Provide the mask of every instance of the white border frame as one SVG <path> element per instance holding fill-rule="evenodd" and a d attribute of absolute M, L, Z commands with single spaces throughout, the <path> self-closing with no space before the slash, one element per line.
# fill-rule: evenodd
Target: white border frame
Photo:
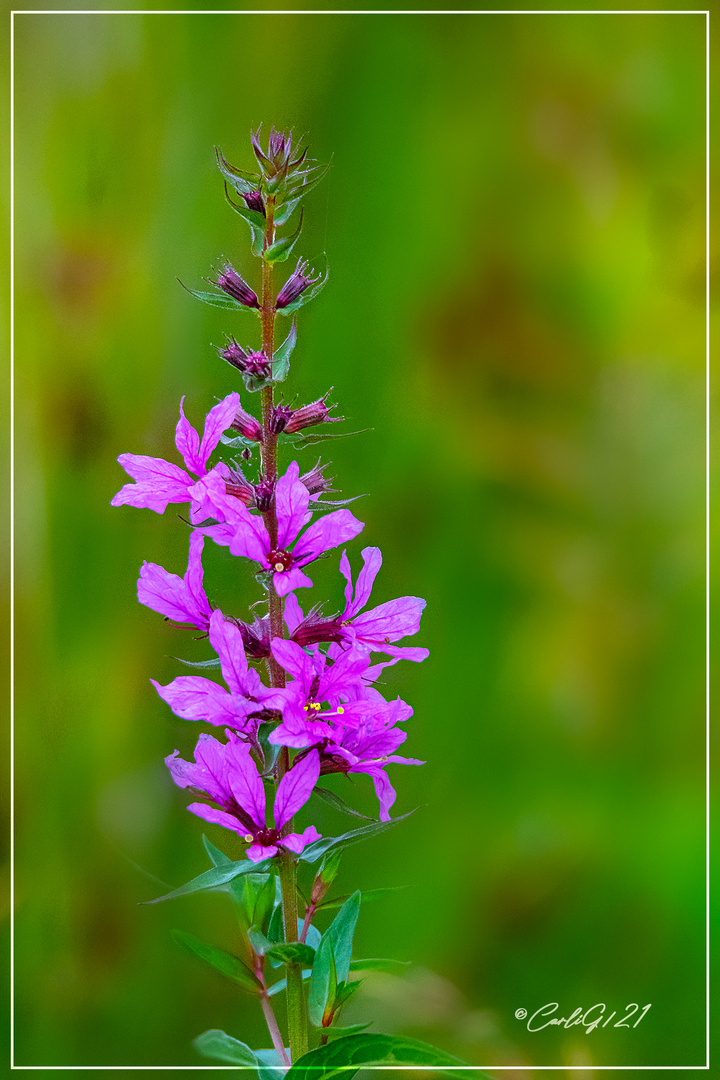
<path fill-rule="evenodd" d="M 367 9 L 252 9 L 240 11 L 209 9 L 92 9 L 19 9 L 10 11 L 10 378 L 10 651 L 10 1029 L 10 1070 L 145 1071 L 254 1071 L 250 1066 L 146 1066 L 122 1065 L 76 1066 L 16 1065 L 14 1059 L 14 669 L 14 278 L 14 22 L 15 15 L 238 15 L 469 15 L 705 15 L 706 59 L 706 264 L 705 283 L 706 317 L 706 363 L 705 378 L 706 400 L 706 544 L 705 557 L 706 579 L 706 838 L 706 1064 L 689 1066 L 529 1065 L 446 1066 L 444 1070 L 453 1069 L 507 1071 L 639 1071 L 710 1070 L 710 846 L 710 613 L 709 606 L 710 552 L 710 162 L 710 11 L 706 9 L 602 9 L 492 9 L 476 10 L 454 9 Z M 400 1066 L 363 1066 L 378 1071 L 418 1071 L 436 1073 L 433 1067 L 404 1065 Z"/>

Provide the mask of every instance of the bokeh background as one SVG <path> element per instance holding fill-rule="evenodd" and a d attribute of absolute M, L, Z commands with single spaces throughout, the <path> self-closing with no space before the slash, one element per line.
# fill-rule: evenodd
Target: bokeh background
<path fill-rule="evenodd" d="M 196 286 L 223 255 L 254 280 L 244 225 L 225 204 L 213 146 L 241 167 L 250 165 L 249 128 L 261 122 L 308 133 L 313 157 L 333 162 L 326 182 L 309 197 L 301 252 L 332 269 L 327 290 L 301 313 L 290 391 L 309 401 L 330 387 L 354 435 L 328 451 L 343 496 L 369 492 L 355 508 L 385 558 L 375 602 L 412 592 L 429 600 L 420 638 L 432 659 L 388 671 L 387 688 L 415 705 L 405 751 L 428 762 L 422 769 L 395 767 L 399 811 L 419 810 L 382 839 L 350 849 L 338 884 L 344 889 L 404 886 L 362 911 L 356 952 L 413 961 L 407 977 L 369 977 L 352 1016 L 433 1042 L 477 1065 L 700 1065 L 704 1059 L 704 17 L 700 15 L 179 15 L 17 15 L 15 22 L 16 159 L 17 740 L 16 1063 L 27 1065 L 194 1065 L 193 1035 L 217 1026 L 257 1047 L 267 1041 L 254 1003 L 175 948 L 168 931 L 178 926 L 232 950 L 236 933 L 228 899 L 216 893 L 145 907 L 138 905 L 206 869 L 199 827 L 161 762 L 174 747 L 189 753 L 198 730 L 174 718 L 149 684 L 181 673 L 175 657 L 204 658 L 209 647 L 135 603 L 135 579 L 143 558 L 183 573 L 187 533 L 175 516 L 108 506 L 125 477 L 114 459 L 123 451 L 170 457 L 180 395 L 195 420 L 238 383 L 211 348 L 228 332 L 251 344 L 255 322 L 195 303 L 175 278 Z M 566 1014 L 581 1005 L 653 1004 L 639 1028 L 527 1032 L 513 1012 L 557 1001 Z M 242 617 L 257 596 L 245 567 L 218 548 L 206 553 L 210 596 Z M 337 553 L 318 568 L 313 598 L 342 599 Z M 316 816 L 325 834 L 353 824 L 321 803 Z M 343 793 L 369 813 L 374 801 L 361 781 Z M 233 856 L 230 835 L 209 832 Z"/>

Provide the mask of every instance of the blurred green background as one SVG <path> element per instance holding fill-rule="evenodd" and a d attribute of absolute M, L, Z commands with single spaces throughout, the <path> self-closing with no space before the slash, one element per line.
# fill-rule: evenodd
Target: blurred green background
<path fill-rule="evenodd" d="M 175 948 L 168 930 L 177 926 L 231 949 L 236 933 L 228 899 L 215 893 L 144 908 L 140 903 L 176 886 L 206 868 L 201 829 L 161 762 L 176 747 L 188 755 L 198 729 L 175 718 L 149 685 L 181 673 L 175 656 L 205 658 L 209 648 L 135 603 L 135 579 L 143 558 L 183 573 L 188 540 L 175 515 L 108 506 L 125 477 L 114 458 L 123 451 L 171 457 L 179 397 L 194 421 L 239 383 L 211 348 L 228 332 L 253 345 L 256 322 L 195 303 L 175 279 L 197 286 L 223 255 L 255 281 L 244 225 L 225 204 L 213 146 L 240 167 L 250 167 L 249 128 L 261 123 L 308 133 L 312 156 L 333 162 L 327 179 L 308 200 L 301 252 L 332 270 L 323 296 L 302 311 L 289 393 L 307 402 L 330 387 L 355 437 L 334 442 L 329 453 L 342 495 L 370 494 L 353 508 L 367 526 L 349 553 L 357 570 L 363 542 L 381 546 L 385 560 L 373 601 L 411 593 L 429 600 L 418 643 L 432 650 L 427 663 L 388 670 L 387 689 L 414 704 L 405 751 L 428 762 L 421 768 L 394 767 L 398 814 L 419 807 L 410 820 L 346 856 L 340 888 L 408 887 L 361 912 L 356 952 L 413 961 L 408 978 L 370 977 L 351 1018 L 430 1040 L 476 1065 L 700 1065 L 704 1059 L 704 617 L 704 17 L 700 15 L 183 15 L 17 15 L 15 22 L 16 158 L 17 739 L 16 1060 L 19 1065 L 194 1065 L 193 1035 L 217 1026 L 257 1047 L 267 1043 L 256 1004 Z M 638 1028 L 528 1032 L 513 1013 L 556 1001 L 564 1013 L 596 1003 L 653 1005 Z M 245 564 L 214 547 L 205 559 L 209 595 L 242 618 L 258 595 Z M 311 599 L 342 600 L 336 553 L 318 567 Z M 314 817 L 327 835 L 353 826 L 322 803 Z M 369 813 L 376 805 L 362 778 L 343 793 Z M 235 857 L 232 837 L 212 828 L 209 835 Z"/>

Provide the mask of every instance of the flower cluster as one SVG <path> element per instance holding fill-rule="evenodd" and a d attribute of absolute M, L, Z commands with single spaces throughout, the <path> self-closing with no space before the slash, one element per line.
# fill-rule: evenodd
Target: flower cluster
<path fill-rule="evenodd" d="M 388 701 L 377 685 L 384 669 L 403 659 L 424 661 L 428 650 L 403 643 L 418 630 L 425 601 L 411 595 L 370 607 L 370 595 L 383 558 L 377 547 L 365 547 L 356 581 L 345 548 L 365 527 L 343 503 L 324 500 L 332 485 L 322 462 L 302 472 L 297 459 L 305 444 L 324 438 L 316 429 L 343 419 L 332 415 L 327 393 L 302 406 L 275 400 L 275 388 L 286 379 L 297 336 L 296 318 L 282 344 L 275 348 L 275 318 L 294 313 L 316 296 L 326 281 L 301 256 L 279 289 L 274 284 L 275 265 L 286 262 L 300 235 L 303 217 L 289 236 L 278 233 L 326 170 L 293 145 L 292 136 L 272 129 L 265 150 L 254 132 L 251 139 L 258 172 L 236 170 L 217 152 L 229 203 L 251 228 L 253 254 L 263 262 L 255 288 L 225 259 L 210 281 L 214 292 L 191 292 L 204 302 L 260 320 L 261 340 L 250 346 L 230 335 L 217 352 L 240 376 L 248 394 L 261 392 L 261 416 L 254 415 L 234 391 L 209 410 L 200 435 L 185 416 L 183 398 L 174 439 L 182 464 L 144 455 L 122 454 L 118 460 L 130 478 L 111 502 L 164 513 L 170 504 L 188 504 L 183 516 L 190 530 L 187 567 L 182 577 L 152 562 L 142 565 L 136 589 L 139 602 L 175 623 L 191 626 L 205 636 L 215 656 L 199 666 L 218 670 L 221 679 L 200 674 L 181 675 L 154 688 L 179 718 L 213 728 L 200 732 L 191 762 L 176 750 L 165 759 L 173 781 L 199 796 L 187 808 L 199 818 L 232 831 L 246 847 L 246 860 L 221 864 L 217 875 L 198 879 L 206 889 L 244 874 L 246 894 L 253 897 L 247 935 L 253 963 L 252 973 L 235 957 L 217 960 L 217 950 L 201 945 L 200 954 L 259 994 L 273 1043 L 276 1064 L 286 1067 L 308 1050 L 305 1013 L 325 1033 L 358 983 L 347 981 L 359 892 L 346 900 L 337 918 L 343 931 L 328 930 L 322 947 L 311 919 L 334 874 L 332 862 L 319 868 L 300 930 L 297 924 L 297 857 L 313 862 L 348 837 L 322 838 L 314 823 L 296 831 L 293 820 L 309 801 L 322 776 L 363 774 L 371 779 L 379 805 L 379 821 L 359 832 L 384 829 L 397 795 L 387 774 L 388 765 L 424 763 L 398 754 L 412 710 L 400 697 Z M 206 592 L 202 558 L 208 540 L 247 562 L 264 593 L 265 610 L 245 619 L 212 603 Z M 343 609 L 328 615 L 317 601 L 304 613 L 295 593 L 312 587 L 315 561 L 339 548 Z M 270 1005 L 264 970 L 266 952 L 272 958 L 273 941 L 287 967 L 289 1058 Z M 303 965 L 313 963 L 307 1011 L 303 1003 Z M 282 894 L 282 931 L 272 913 L 278 886 Z M 216 455 L 222 447 L 238 449 L 242 463 Z M 250 464 L 259 450 L 257 476 Z M 307 944 L 312 929 L 317 949 Z"/>

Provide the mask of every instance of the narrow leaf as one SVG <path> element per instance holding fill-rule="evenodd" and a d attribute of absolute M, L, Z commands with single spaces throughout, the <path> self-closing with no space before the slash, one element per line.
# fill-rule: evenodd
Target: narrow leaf
<path fill-rule="evenodd" d="M 351 1035 L 358 1034 L 364 1031 L 370 1026 L 370 1022 L 365 1024 L 361 1024 L 344 1027 L 337 1027 L 333 1025 L 322 1029 L 324 1035 L 330 1040 Z"/>
<path fill-rule="evenodd" d="M 348 805 L 340 796 L 328 789 L 316 786 L 313 791 L 312 795 L 317 795 L 334 808 L 344 813 L 373 822 L 378 820 L 361 813 Z"/>
<path fill-rule="evenodd" d="M 269 859 L 257 864 L 249 860 L 244 860 L 231 863 L 227 866 L 219 866 L 207 871 L 169 893 L 144 903 L 151 904 L 201 891 L 216 889 L 226 884 L 241 874 L 268 871 L 271 866 Z"/>
<path fill-rule="evenodd" d="M 205 1032 L 193 1040 L 193 1045 L 200 1055 L 205 1057 L 247 1067 L 254 1067 L 258 1065 L 258 1061 L 253 1051 L 243 1043 L 229 1036 L 223 1031 L 219 1029 L 212 1029 Z"/>
<path fill-rule="evenodd" d="M 404 962 L 391 959 L 359 959 L 350 961 L 350 971 L 357 971 L 374 970 L 384 972 L 394 973 L 401 969 L 406 968 L 410 966 L 410 962 Z"/>
<path fill-rule="evenodd" d="M 301 211 L 299 224 L 295 232 L 288 236 L 279 238 L 266 248 L 263 254 L 264 261 L 271 264 L 279 262 L 285 261 L 288 257 L 299 237 L 302 227 L 303 211 Z"/>
<path fill-rule="evenodd" d="M 177 657 L 172 658 L 183 664 L 194 668 L 205 669 L 220 669 L 221 663 L 219 656 L 205 661 L 193 662 Z"/>
<path fill-rule="evenodd" d="M 274 382 L 283 381 L 288 374 L 290 357 L 296 343 L 297 337 L 297 328 L 296 319 L 293 319 L 290 331 L 286 339 L 278 348 L 274 354 L 272 365 L 272 377 Z"/>
<path fill-rule="evenodd" d="M 286 1074 L 286 1080 L 325 1080 L 341 1074 L 347 1079 L 350 1070 L 372 1065 L 394 1065 L 431 1068 L 437 1072 L 446 1073 L 457 1080 L 492 1080 L 487 1074 L 470 1067 L 462 1068 L 465 1063 L 447 1053 L 420 1041 L 403 1037 L 369 1033 L 344 1036 L 310 1051 L 299 1059 Z"/>
<path fill-rule="evenodd" d="M 301 860 L 311 863 L 316 862 L 331 849 L 341 849 L 361 840 L 379 834 L 412 815 L 414 810 L 408 813 L 392 819 L 375 823 L 347 833 L 337 837 L 325 837 L 307 846 L 300 855 Z"/>
<path fill-rule="evenodd" d="M 247 933 L 248 938 L 253 949 L 258 956 L 263 956 L 267 951 L 273 947 L 272 944 L 262 932 L 255 927 L 251 927 Z"/>
<path fill-rule="evenodd" d="M 205 943 L 191 934 L 178 930 L 172 930 L 171 935 L 178 944 L 205 961 L 223 974 L 251 992 L 256 992 L 262 985 L 249 968 L 238 959 L 225 951 Z"/>
<path fill-rule="evenodd" d="M 259 1065 L 258 1072 L 258 1080 L 280 1080 L 284 1075 L 287 1070 L 287 1066 L 280 1061 L 277 1052 L 273 1049 L 267 1049 L 263 1050 L 256 1050 L 255 1054 L 258 1060 Z M 288 1059 L 290 1058 L 290 1049 L 286 1048 Z"/>
<path fill-rule="evenodd" d="M 181 281 L 180 283 L 184 289 L 196 298 L 211 305 L 225 309 L 244 309 L 247 311 L 253 311 L 257 313 L 258 309 L 249 307 L 221 292 L 216 293 L 194 290 L 186 286 Z"/>
<path fill-rule="evenodd" d="M 381 898 L 391 893 L 401 891 L 410 886 L 396 886 L 367 890 L 362 892 L 361 897 L 362 903 Z M 348 897 L 346 896 L 332 898 L 317 905 L 317 910 L 330 910 L 340 907 Z"/>
<path fill-rule="evenodd" d="M 226 868 L 232 865 L 232 861 L 210 842 L 207 837 L 203 834 L 202 839 L 204 847 L 214 867 Z"/>
<path fill-rule="evenodd" d="M 347 978 L 351 956 L 353 936 L 360 908 L 360 894 L 358 890 L 345 902 L 324 934 L 317 949 L 309 991 L 308 1002 L 308 1011 L 311 1022 L 317 1027 L 322 1026 L 323 1016 L 328 1002 L 334 971 L 336 981 L 341 982 Z"/>

